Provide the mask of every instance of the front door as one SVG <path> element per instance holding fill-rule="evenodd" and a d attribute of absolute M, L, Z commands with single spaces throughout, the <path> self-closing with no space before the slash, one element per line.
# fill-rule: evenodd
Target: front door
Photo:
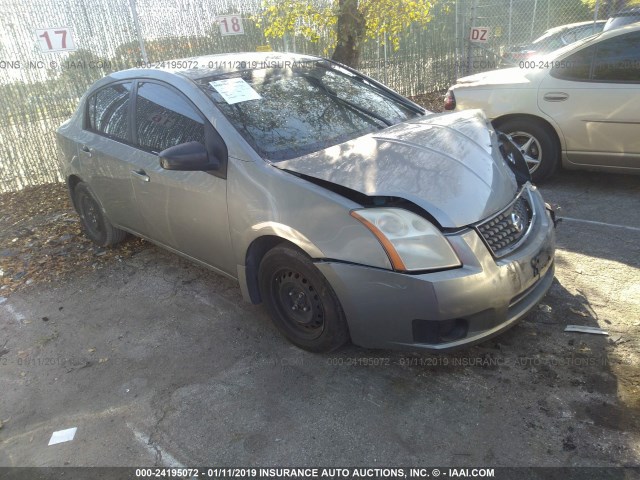
<path fill-rule="evenodd" d="M 140 233 L 164 245 L 230 274 L 235 275 L 235 263 L 232 252 L 227 211 L 226 179 L 204 171 L 175 171 L 165 170 L 160 167 L 158 153 L 167 148 L 194 140 L 206 145 L 205 130 L 212 127 L 189 100 L 171 87 L 156 82 L 142 81 L 138 83 L 135 105 L 134 139 L 142 152 L 138 158 L 136 167 L 131 172 L 136 200 L 143 220 L 143 229 Z"/>

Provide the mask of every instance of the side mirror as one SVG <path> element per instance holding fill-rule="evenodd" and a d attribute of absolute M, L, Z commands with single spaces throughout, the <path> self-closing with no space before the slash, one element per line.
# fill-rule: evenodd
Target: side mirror
<path fill-rule="evenodd" d="M 206 148 L 199 142 L 193 141 L 174 146 L 166 149 L 159 153 L 159 161 L 162 168 L 167 170 L 190 171 L 204 171 L 217 170 L 220 166 L 219 161 L 215 158 L 211 158 Z"/>

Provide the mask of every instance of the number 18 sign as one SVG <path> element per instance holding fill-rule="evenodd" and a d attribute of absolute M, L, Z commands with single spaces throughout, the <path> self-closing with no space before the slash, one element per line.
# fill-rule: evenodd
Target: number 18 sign
<path fill-rule="evenodd" d="M 44 53 L 66 51 L 74 51 L 76 48 L 74 43 L 71 29 L 66 27 L 59 27 L 61 28 L 36 29 L 36 35 L 42 51 Z"/>
<path fill-rule="evenodd" d="M 242 21 L 242 17 L 239 15 L 227 15 L 223 16 L 219 16 L 216 18 L 218 22 L 220 27 L 220 31 L 222 36 L 233 35 L 240 35 L 244 34 L 244 30 Z"/>

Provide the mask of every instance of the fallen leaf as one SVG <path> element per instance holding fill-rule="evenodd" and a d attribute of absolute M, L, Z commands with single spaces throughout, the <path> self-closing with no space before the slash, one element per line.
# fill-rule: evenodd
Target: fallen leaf
<path fill-rule="evenodd" d="M 550 313 L 552 310 L 552 309 L 549 305 L 541 304 L 540 303 L 539 308 L 540 310 L 546 313 Z"/>
<path fill-rule="evenodd" d="M 575 309 L 572 307 L 570 307 L 570 311 L 573 312 L 573 313 L 583 317 L 589 317 L 590 315 L 588 313 Z"/>
<path fill-rule="evenodd" d="M 0 219 L 0 252 L 10 252 L 10 255 L 2 255 L 2 275 L 0 275 L 0 288 L 5 294 L 42 283 L 58 282 L 62 278 L 89 273 L 94 262 L 100 268 L 117 261 L 119 257 L 129 257 L 147 247 L 148 243 L 132 237 L 121 245 L 102 251 L 95 246 L 79 229 L 79 219 L 69 200 L 65 184 L 55 183 L 26 188 L 17 192 L 0 193 L 0 204 L 2 212 Z M 96 256 L 96 250 L 102 254 Z"/>

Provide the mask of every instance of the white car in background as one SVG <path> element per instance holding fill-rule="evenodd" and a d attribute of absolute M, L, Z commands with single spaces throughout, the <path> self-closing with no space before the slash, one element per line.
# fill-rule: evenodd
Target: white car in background
<path fill-rule="evenodd" d="M 553 174 L 560 163 L 567 168 L 640 173 L 640 26 L 633 25 L 595 35 L 544 56 L 521 61 L 517 67 L 486 72 L 463 78 L 450 88 L 445 97 L 445 110 L 483 109 L 496 130 L 506 133 L 523 153 L 534 181 L 541 181 Z"/>

